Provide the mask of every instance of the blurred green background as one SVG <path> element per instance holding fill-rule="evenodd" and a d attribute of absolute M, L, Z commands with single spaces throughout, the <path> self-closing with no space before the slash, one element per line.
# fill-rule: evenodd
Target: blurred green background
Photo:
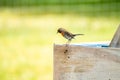
<path fill-rule="evenodd" d="M 0 80 L 52 80 L 53 78 L 53 47 L 55 43 L 57 44 L 61 44 L 66 43 L 66 41 L 60 34 L 56 34 L 58 28 L 61 27 L 65 28 L 74 33 L 83 33 L 86 35 L 81 37 L 77 37 L 71 42 L 74 43 L 90 42 L 101 41 L 110 41 L 112 38 L 120 22 L 120 7 L 119 9 L 120 1 L 118 0 L 0 0 Z"/>

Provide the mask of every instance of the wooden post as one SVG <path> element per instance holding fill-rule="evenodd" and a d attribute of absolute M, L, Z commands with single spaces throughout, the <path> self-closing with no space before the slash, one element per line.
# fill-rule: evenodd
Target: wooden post
<path fill-rule="evenodd" d="M 110 47 L 116 47 L 120 48 L 120 25 L 119 25 L 117 30 L 116 33 L 115 33 L 113 38 L 110 44 Z"/>
<path fill-rule="evenodd" d="M 77 45 L 70 45 L 67 47 L 64 45 L 54 45 L 54 80 L 120 80 L 120 49 L 118 48 L 96 48 L 84 47 Z M 66 49 L 68 49 L 68 50 L 65 54 Z"/>

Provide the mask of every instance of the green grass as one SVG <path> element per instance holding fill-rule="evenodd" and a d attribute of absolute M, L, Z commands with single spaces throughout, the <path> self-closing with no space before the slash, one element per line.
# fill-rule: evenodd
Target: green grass
<path fill-rule="evenodd" d="M 56 43 L 62 44 L 67 42 L 66 41 L 60 34 L 56 34 L 57 30 L 59 27 L 63 27 L 74 33 L 84 33 L 85 35 L 81 37 L 77 37 L 71 42 L 74 43 L 90 42 L 99 41 L 109 41 L 111 40 L 113 35 L 119 24 L 119 19 L 113 18 L 115 17 L 110 18 L 102 17 L 89 17 L 81 16 L 70 14 L 65 14 L 63 15 L 57 14 L 35 15 L 19 15 L 12 13 L 6 12 L 2 12 L 4 13 L 0 13 L 0 79 L 3 80 L 52 80 L 53 68 L 53 44 Z"/>
<path fill-rule="evenodd" d="M 40 32 L 38 28 L 36 28 L 22 27 L 22 26 L 18 28 L 14 27 L 8 28 L 8 26 L 5 26 L 1 28 L 0 33 L 1 37 L 0 42 L 1 45 L 0 50 L 0 57 L 1 55 L 0 61 L 1 67 L 0 65 L 1 73 L 0 71 L 1 80 L 40 80 L 40 79 L 44 80 L 48 80 L 48 79 L 52 80 L 52 53 L 50 53 L 51 50 L 47 44 L 49 44 L 44 40 L 46 39 L 41 38 Z M 48 76 L 47 78 L 45 77 Z M 47 62 L 46 60 L 47 58 Z"/>

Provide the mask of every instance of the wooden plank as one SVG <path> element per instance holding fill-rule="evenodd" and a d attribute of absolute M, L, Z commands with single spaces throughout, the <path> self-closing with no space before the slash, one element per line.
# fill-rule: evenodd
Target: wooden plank
<path fill-rule="evenodd" d="M 84 47 L 76 45 L 69 45 L 69 47 L 67 47 L 64 45 L 54 45 L 54 80 L 120 80 L 120 49 L 116 48 L 96 48 Z M 68 49 L 68 51 L 67 53 L 63 53 L 67 50 L 65 49 Z"/>
<path fill-rule="evenodd" d="M 115 34 L 114 35 L 114 36 L 109 46 L 112 47 L 116 47 L 120 48 L 120 24 Z"/>

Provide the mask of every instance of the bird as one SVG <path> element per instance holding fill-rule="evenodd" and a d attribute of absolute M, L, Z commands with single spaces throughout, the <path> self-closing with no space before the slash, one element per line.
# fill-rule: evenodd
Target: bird
<path fill-rule="evenodd" d="M 83 34 L 74 34 L 70 32 L 63 28 L 58 28 L 57 33 L 59 33 L 65 38 L 69 41 L 67 42 L 71 42 L 72 39 L 74 39 L 74 37 L 80 35 L 85 35 Z"/>

